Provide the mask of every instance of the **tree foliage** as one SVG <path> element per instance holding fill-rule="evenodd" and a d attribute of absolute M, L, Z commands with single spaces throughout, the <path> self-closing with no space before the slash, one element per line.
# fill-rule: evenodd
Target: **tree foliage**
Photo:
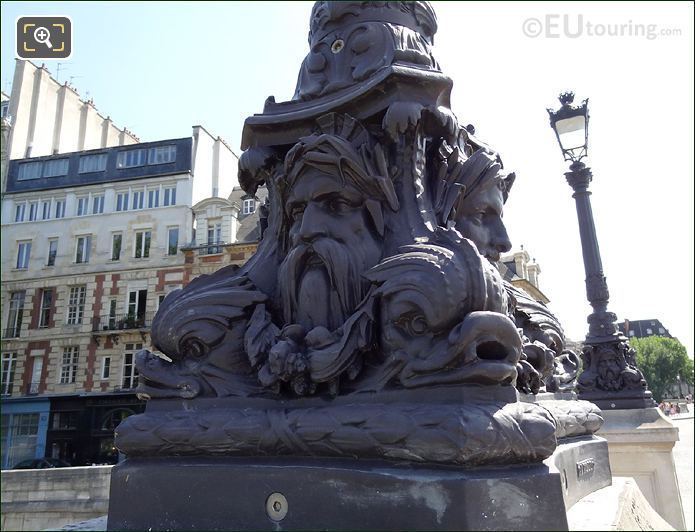
<path fill-rule="evenodd" d="M 685 382 L 693 384 L 694 377 L 693 360 L 688 357 L 685 347 L 676 339 L 656 336 L 630 339 L 630 343 L 637 353 L 637 365 L 643 373 L 648 384 L 648 389 L 652 391 L 655 400 L 660 401 L 669 398 L 671 388 L 677 385 L 678 376 Z"/>

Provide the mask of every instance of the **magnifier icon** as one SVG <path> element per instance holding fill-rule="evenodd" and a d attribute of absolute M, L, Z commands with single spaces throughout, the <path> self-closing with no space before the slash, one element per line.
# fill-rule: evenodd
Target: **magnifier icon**
<path fill-rule="evenodd" d="M 44 27 L 39 27 L 35 29 L 33 34 L 36 41 L 40 43 L 45 44 L 50 49 L 54 48 L 53 47 L 50 41 L 50 33 L 48 29 Z"/>

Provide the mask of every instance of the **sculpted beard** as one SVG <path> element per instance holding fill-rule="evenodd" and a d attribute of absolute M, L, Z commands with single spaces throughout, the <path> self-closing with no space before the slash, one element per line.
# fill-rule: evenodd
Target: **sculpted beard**
<path fill-rule="evenodd" d="M 365 296 L 370 283 L 360 275 L 373 265 L 365 265 L 365 252 L 359 248 L 350 249 L 332 239 L 320 238 L 310 244 L 300 244 L 291 250 L 280 266 L 278 284 L 286 324 L 301 323 L 308 328 L 321 325 L 333 331 L 341 326 Z M 300 292 L 307 289 L 316 291 L 318 304 L 313 308 L 303 308 L 300 299 Z M 316 269 L 323 270 L 325 282 L 317 282 L 317 276 L 307 277 L 307 273 Z M 303 282 L 312 282 L 313 286 L 302 287 Z"/>

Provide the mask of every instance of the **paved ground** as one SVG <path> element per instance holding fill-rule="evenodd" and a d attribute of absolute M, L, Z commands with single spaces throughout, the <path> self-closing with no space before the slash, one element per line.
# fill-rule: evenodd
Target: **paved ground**
<path fill-rule="evenodd" d="M 694 433 L 695 429 L 694 425 L 693 414 L 672 416 L 671 420 L 679 429 L 679 439 L 674 448 L 674 458 L 676 465 L 679 485 L 687 529 L 689 531 L 694 531 L 694 500 L 695 496 L 694 487 Z"/>

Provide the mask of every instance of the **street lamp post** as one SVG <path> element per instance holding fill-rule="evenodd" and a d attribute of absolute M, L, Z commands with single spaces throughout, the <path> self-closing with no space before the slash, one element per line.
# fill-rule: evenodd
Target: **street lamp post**
<path fill-rule="evenodd" d="M 581 160 L 588 155 L 588 99 L 577 105 L 573 105 L 574 96 L 573 92 L 565 92 L 558 97 L 562 105 L 557 111 L 549 110 L 550 124 L 555 133 L 565 160 L 572 162 L 565 176 L 574 193 L 577 212 L 585 273 L 586 294 L 593 311 L 587 318 L 589 326 L 582 352 L 583 371 L 577 382 L 578 398 L 594 402 L 602 409 L 628 409 L 654 407 L 655 403 L 640 370 L 636 367 L 635 352 L 624 335 L 616 327 L 617 316 L 608 310 L 609 292 L 603 270 L 590 199 L 589 185 L 593 176 L 591 170 Z"/>

